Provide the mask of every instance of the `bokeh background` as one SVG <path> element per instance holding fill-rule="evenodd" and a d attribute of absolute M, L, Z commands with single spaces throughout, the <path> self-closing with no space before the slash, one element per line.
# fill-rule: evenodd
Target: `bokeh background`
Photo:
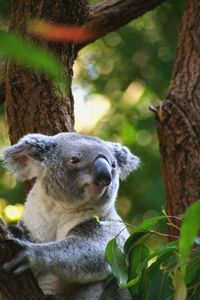
<path fill-rule="evenodd" d="M 73 91 L 75 100 L 76 130 L 82 132 L 93 135 L 97 135 L 103 139 L 120 142 L 128 146 L 141 160 L 140 168 L 131 175 L 126 181 L 121 184 L 117 206 L 118 210 L 126 221 L 135 224 L 141 223 L 144 219 L 158 215 L 165 206 L 165 198 L 161 172 L 161 167 L 158 143 L 154 123 L 154 117 L 148 106 L 160 102 L 166 95 L 170 80 L 178 35 L 179 26 L 184 4 L 184 0 L 171 0 L 164 3 L 157 8 L 118 30 L 105 36 L 105 37 L 86 47 L 80 52 L 74 68 L 74 73 Z M 0 168 L 0 216 L 7 222 L 16 222 L 23 212 L 24 195 L 22 186 L 14 177 L 6 173 L 1 161 Z M 0 98 L 0 148 L 9 144 L 8 129 L 6 120 L 5 105 Z M 6 29 L 8 22 L 10 1 L 0 0 L 0 27 Z M 4 59 L 0 51 L 0 74 L 3 74 Z M 93 4 L 101 1 L 89 1 Z"/>

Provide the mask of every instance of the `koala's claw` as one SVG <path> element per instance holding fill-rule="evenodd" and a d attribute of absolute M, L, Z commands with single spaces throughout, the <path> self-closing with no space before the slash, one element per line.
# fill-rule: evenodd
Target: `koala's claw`
<path fill-rule="evenodd" d="M 4 264 L 2 267 L 6 272 L 10 273 L 19 274 L 23 272 L 24 271 L 29 268 L 29 260 L 26 252 L 24 251 L 22 251 L 15 257 L 10 261 Z"/>
<path fill-rule="evenodd" d="M 3 264 L 2 269 L 9 273 L 19 274 L 23 272 L 29 268 L 30 266 L 29 253 L 28 248 L 29 243 L 27 242 L 25 242 L 15 238 L 11 239 L 10 239 L 3 241 L 4 243 L 8 244 L 9 248 L 11 246 L 18 246 L 19 248 L 19 253 L 13 258 L 9 261 Z"/>
<path fill-rule="evenodd" d="M 7 247 L 16 247 L 16 245 L 19 249 L 23 249 L 25 247 L 24 243 L 25 244 L 24 242 L 16 238 L 9 238 L 11 239 L 7 239 L 0 241 L 0 245 L 7 245 Z"/>

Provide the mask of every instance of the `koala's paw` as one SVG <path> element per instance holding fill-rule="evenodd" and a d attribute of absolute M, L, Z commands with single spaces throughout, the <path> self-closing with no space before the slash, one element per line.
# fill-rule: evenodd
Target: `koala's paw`
<path fill-rule="evenodd" d="M 9 261 L 3 264 L 2 268 L 7 272 L 13 273 L 15 274 L 19 274 L 31 267 L 34 262 L 34 253 L 33 246 L 34 244 L 24 240 L 20 240 L 16 238 L 6 240 L 2 242 L 7 245 L 9 247 L 14 247 L 18 248 L 16 256 Z"/>

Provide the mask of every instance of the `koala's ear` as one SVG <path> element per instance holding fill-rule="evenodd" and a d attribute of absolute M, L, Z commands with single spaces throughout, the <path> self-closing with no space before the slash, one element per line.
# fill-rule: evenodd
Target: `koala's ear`
<path fill-rule="evenodd" d="M 52 138 L 41 134 L 28 134 L 21 139 L 18 143 L 12 146 L 4 148 L 2 155 L 5 163 L 5 167 L 17 176 L 22 181 L 28 180 L 39 176 L 45 168 L 45 164 L 44 163 L 45 159 L 49 152 L 50 148 L 55 147 L 55 142 L 52 141 Z"/>
<path fill-rule="evenodd" d="M 120 179 L 123 180 L 128 176 L 130 172 L 134 170 L 138 167 L 140 163 L 140 159 L 136 156 L 130 152 L 130 150 L 126 147 L 118 143 L 112 143 L 108 142 L 109 146 L 117 161 L 118 165 L 120 169 Z"/>

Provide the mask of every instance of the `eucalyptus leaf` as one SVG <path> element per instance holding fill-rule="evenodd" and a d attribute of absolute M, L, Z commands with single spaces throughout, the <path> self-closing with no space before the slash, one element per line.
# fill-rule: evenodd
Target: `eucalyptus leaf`
<path fill-rule="evenodd" d="M 145 220 L 130 236 L 125 243 L 124 247 L 124 251 L 126 255 L 136 243 L 140 242 L 141 238 L 145 238 L 146 237 L 150 234 L 148 231 L 149 230 L 153 227 L 160 221 L 166 218 L 166 216 L 158 216 L 153 218 Z"/>
<path fill-rule="evenodd" d="M 177 255 L 170 251 L 166 252 L 164 252 L 158 257 L 157 257 L 156 261 L 151 264 L 143 273 L 142 279 L 142 283 L 140 286 L 140 293 L 141 297 L 137 299 L 144 300 L 142 299 L 149 300 L 153 300 L 172 299 L 172 297 L 174 293 L 172 286 L 172 282 L 170 274 L 172 269 L 177 265 Z M 156 294 L 156 299 L 155 296 L 155 292 Z"/>
<path fill-rule="evenodd" d="M 190 261 L 188 263 L 185 275 L 185 283 L 187 286 L 192 283 L 193 284 L 195 284 L 195 282 L 199 282 L 200 274 L 200 252 L 196 250 L 192 255 L 191 254 Z"/>
<path fill-rule="evenodd" d="M 128 254 L 135 245 L 141 241 L 141 239 L 146 237 L 150 234 L 146 231 L 142 230 L 141 231 L 137 231 L 131 234 L 130 236 L 126 241 L 124 245 L 124 252 L 127 256 Z"/>
<path fill-rule="evenodd" d="M 179 243 L 179 250 L 180 256 L 179 254 L 180 261 L 181 271 L 183 275 L 185 275 L 186 269 L 187 264 L 191 249 L 195 241 L 195 239 L 200 229 L 200 201 L 198 201 L 191 206 L 187 209 L 184 215 L 184 219 L 181 227 Z"/>
<path fill-rule="evenodd" d="M 146 266 L 147 264 L 147 258 L 149 257 L 150 253 L 150 252 L 147 246 L 143 244 L 137 244 L 131 251 L 129 255 L 129 280 L 131 280 L 136 277 L 141 270 L 139 268 L 142 262 L 146 261 Z"/>
<path fill-rule="evenodd" d="M 149 257 L 150 253 L 150 252 L 147 246 L 143 244 L 138 244 L 134 247 L 133 247 L 129 255 L 129 268 L 128 273 L 129 277 L 128 278 L 129 280 L 126 286 L 127 287 L 131 288 L 129 289 L 132 295 L 134 295 L 137 291 L 137 285 L 136 285 L 139 281 L 141 277 L 142 274 L 140 266 L 145 260 L 146 262 L 146 267 L 147 265 L 147 258 Z"/>
<path fill-rule="evenodd" d="M 140 230 L 149 230 L 153 228 L 151 227 L 153 227 L 160 221 L 167 218 L 165 217 L 167 216 L 156 216 L 158 217 L 151 218 L 144 221 L 139 227 Z"/>
<path fill-rule="evenodd" d="M 199 300 L 200 298 L 200 289 L 199 280 L 197 284 L 196 282 L 196 285 L 189 289 L 188 292 L 188 299 L 191 300 Z"/>
<path fill-rule="evenodd" d="M 148 280 L 148 284 L 145 288 L 143 285 L 143 293 L 139 299 L 142 300 L 167 300 L 172 299 L 174 291 L 173 292 L 171 280 L 170 276 L 168 276 L 168 274 L 164 272 L 160 269 L 158 268 L 156 272 L 153 273 L 149 281 Z"/>
<path fill-rule="evenodd" d="M 125 256 L 121 249 L 118 246 L 116 239 L 113 239 L 108 242 L 105 253 L 107 262 L 110 264 L 112 271 L 113 274 L 117 279 L 120 286 L 124 286 L 127 282 L 128 276 L 128 270 L 127 265 L 125 260 Z"/>
<path fill-rule="evenodd" d="M 148 258 L 149 260 L 155 257 L 157 257 L 157 259 L 161 257 L 166 254 L 171 254 L 178 253 L 178 247 L 176 242 L 173 242 L 169 243 L 157 249 L 153 252 L 151 254 Z"/>

